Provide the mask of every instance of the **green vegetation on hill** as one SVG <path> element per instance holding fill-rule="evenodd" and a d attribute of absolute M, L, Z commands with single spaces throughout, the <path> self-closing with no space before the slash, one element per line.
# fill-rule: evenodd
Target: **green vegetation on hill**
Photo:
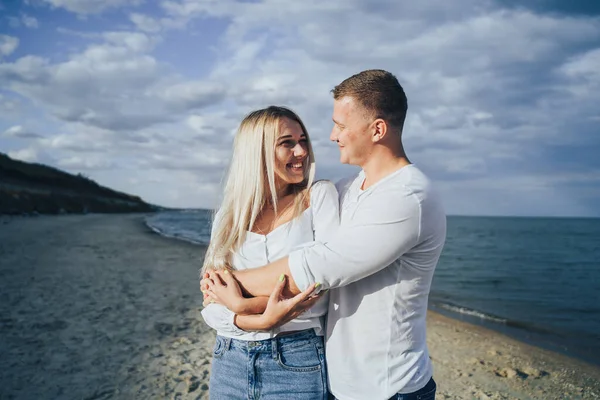
<path fill-rule="evenodd" d="M 83 213 L 90 212 L 97 213 L 146 212 L 155 211 L 158 207 L 146 203 L 139 197 L 120 192 L 101 186 L 90 179 L 80 174 L 74 175 L 46 165 L 24 162 L 12 159 L 5 154 L 0 153 L 0 214 L 13 214 L 34 213 L 47 214 L 70 213 Z"/>

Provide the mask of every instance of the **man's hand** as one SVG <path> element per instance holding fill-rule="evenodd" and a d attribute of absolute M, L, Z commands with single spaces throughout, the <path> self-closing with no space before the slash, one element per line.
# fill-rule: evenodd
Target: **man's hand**
<path fill-rule="evenodd" d="M 265 310 L 261 317 L 263 329 L 269 330 L 282 325 L 296 318 L 313 306 L 321 297 L 312 293 L 319 286 L 315 284 L 310 285 L 306 290 L 291 298 L 285 298 L 282 296 L 283 290 L 287 282 L 287 277 L 282 275 L 270 296 Z"/>
<path fill-rule="evenodd" d="M 235 313 L 240 313 L 244 312 L 244 299 L 239 285 L 228 270 L 220 271 L 214 270 L 206 273 L 201 282 L 201 289 L 204 294 L 204 305 L 215 303 L 222 304 Z"/>

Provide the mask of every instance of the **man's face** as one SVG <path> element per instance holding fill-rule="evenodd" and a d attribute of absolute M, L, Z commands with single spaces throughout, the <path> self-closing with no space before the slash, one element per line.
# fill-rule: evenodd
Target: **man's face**
<path fill-rule="evenodd" d="M 371 122 L 367 117 L 367 111 L 351 97 L 346 96 L 334 101 L 333 119 L 334 125 L 330 136 L 330 140 L 337 142 L 340 150 L 340 163 L 362 166 L 368 158 L 373 145 L 371 138 L 370 129 Z"/>

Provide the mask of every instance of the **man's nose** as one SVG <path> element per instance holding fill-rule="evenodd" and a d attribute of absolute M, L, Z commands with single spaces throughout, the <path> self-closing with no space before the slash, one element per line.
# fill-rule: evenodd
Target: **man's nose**
<path fill-rule="evenodd" d="M 331 132 L 330 135 L 330 141 L 334 141 L 337 142 L 337 136 L 335 127 L 333 127 Z"/>

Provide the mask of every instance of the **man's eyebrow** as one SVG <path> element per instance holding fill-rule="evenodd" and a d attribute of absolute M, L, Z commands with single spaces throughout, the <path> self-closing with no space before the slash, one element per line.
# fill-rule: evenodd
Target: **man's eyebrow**
<path fill-rule="evenodd" d="M 342 126 L 344 125 L 340 123 L 333 118 L 332 117 L 332 121 L 336 124 Z"/>

